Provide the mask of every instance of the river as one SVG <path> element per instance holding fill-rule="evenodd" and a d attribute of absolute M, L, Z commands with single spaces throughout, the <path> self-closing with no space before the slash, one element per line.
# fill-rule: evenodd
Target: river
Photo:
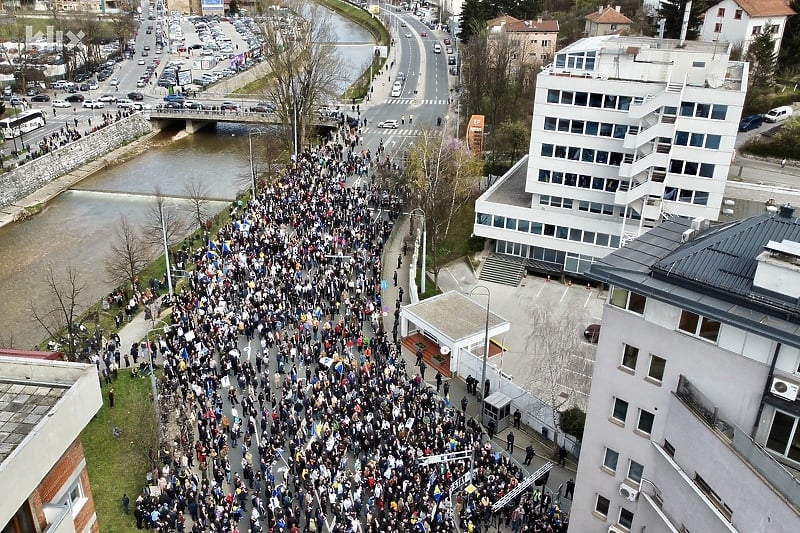
<path fill-rule="evenodd" d="M 246 128 L 235 124 L 221 124 L 214 128 L 204 128 L 194 135 L 173 140 L 176 131 L 167 131 L 150 140 L 142 154 L 127 162 L 97 173 L 50 202 L 44 211 L 27 221 L 0 228 L 0 292 L 3 296 L 0 300 L 0 347 L 31 348 L 46 336 L 41 326 L 32 319 L 29 311 L 34 300 L 41 308 L 47 301 L 46 272 L 50 264 L 56 272 L 63 272 L 64 267 L 71 266 L 77 270 L 83 287 L 79 300 L 84 305 L 96 303 L 114 288 L 105 272 L 105 263 L 109 256 L 109 247 L 116 235 L 119 219 L 123 216 L 136 227 L 142 227 L 147 220 L 154 204 L 153 194 L 158 187 L 164 196 L 184 196 L 187 183 L 197 180 L 207 186 L 207 197 L 232 201 L 238 192 L 249 187 L 249 172 Z M 372 39 L 367 31 L 331 11 L 330 23 L 337 39 L 339 53 L 348 60 L 347 78 L 353 82 L 372 52 L 372 45 L 362 44 Z M 217 209 L 224 208 L 227 202 L 213 202 Z"/>

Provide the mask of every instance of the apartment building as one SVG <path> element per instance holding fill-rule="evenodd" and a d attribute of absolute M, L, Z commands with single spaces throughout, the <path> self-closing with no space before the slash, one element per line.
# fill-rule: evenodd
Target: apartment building
<path fill-rule="evenodd" d="M 591 13 L 585 16 L 585 28 L 584 33 L 587 37 L 591 37 L 612 34 L 623 33 L 628 31 L 633 21 L 623 14 L 620 6 L 613 7 L 609 5 L 606 7 L 600 6 L 597 11 Z"/>
<path fill-rule="evenodd" d="M 511 55 L 511 62 L 513 66 L 530 65 L 537 65 L 549 62 L 554 56 L 558 41 L 559 27 L 559 20 L 547 20 L 540 17 L 535 20 L 520 20 L 508 15 L 504 15 L 491 20 L 487 24 L 489 32 L 489 49 L 501 49 L 500 39 L 506 39 Z"/>
<path fill-rule="evenodd" d="M 82 533 L 99 531 L 80 434 L 103 404 L 96 365 L 70 363 L 46 359 L 49 353 L 44 353 L 38 358 L 30 352 L 22 352 L 13 357 L 0 356 L 0 494 L 0 524 L 4 533 L 18 533 L 38 531 L 50 533 Z"/>
<path fill-rule="evenodd" d="M 706 220 L 675 217 L 592 265 L 589 276 L 610 286 L 608 301 L 604 307 L 569 530 L 582 533 L 646 531 L 650 533 L 705 532 L 780 533 L 797 531 L 800 518 L 800 400 L 800 222 L 789 205 L 779 211 L 710 228 Z"/>
<path fill-rule="evenodd" d="M 730 165 L 747 85 L 748 64 L 729 60 L 729 47 L 723 44 L 638 37 L 610 35 L 582 39 L 557 52 L 554 61 L 537 76 L 529 155 L 496 182 L 476 202 L 475 234 L 493 240 L 496 253 L 517 256 L 549 270 L 576 273 L 585 272 L 591 263 L 625 244 L 673 214 L 717 220 Z"/>

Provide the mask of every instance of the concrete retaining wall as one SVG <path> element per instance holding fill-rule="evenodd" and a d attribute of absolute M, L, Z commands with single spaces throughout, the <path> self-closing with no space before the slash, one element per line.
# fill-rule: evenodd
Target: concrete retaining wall
<path fill-rule="evenodd" d="M 140 112 L 128 117 L 32 161 L 13 170 L 0 175 L 0 208 L 5 207 L 33 193 L 58 178 L 152 131 L 151 123 Z"/>

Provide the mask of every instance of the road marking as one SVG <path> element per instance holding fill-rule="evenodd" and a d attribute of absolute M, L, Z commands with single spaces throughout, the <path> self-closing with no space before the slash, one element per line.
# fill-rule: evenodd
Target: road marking
<path fill-rule="evenodd" d="M 562 302 L 565 297 L 567 293 L 569 290 L 569 286 L 567 286 L 564 290 L 562 296 L 559 301 Z"/>
<path fill-rule="evenodd" d="M 542 283 L 538 292 L 537 293 L 535 298 L 538 299 L 540 295 L 544 289 L 546 283 Z"/>
<path fill-rule="evenodd" d="M 587 297 L 586 301 L 584 305 L 584 307 L 587 307 L 593 296 L 592 291 L 589 291 L 589 295 Z"/>

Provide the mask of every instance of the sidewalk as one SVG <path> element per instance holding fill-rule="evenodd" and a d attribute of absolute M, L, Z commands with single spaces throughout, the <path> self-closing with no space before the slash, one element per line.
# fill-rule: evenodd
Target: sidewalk
<path fill-rule="evenodd" d="M 391 236 L 385 247 L 382 260 L 384 267 L 383 277 L 387 282 L 387 288 L 382 291 L 384 305 L 390 309 L 384 320 L 384 328 L 390 333 L 394 324 L 394 304 L 398 295 L 398 288 L 403 287 L 404 291 L 403 306 L 410 303 L 409 290 L 411 250 L 413 243 L 409 234 L 409 216 L 403 215 L 396 222 Z M 513 458 L 521 469 L 528 474 L 533 473 L 555 454 L 550 444 L 544 441 L 536 429 L 522 424 L 521 429 L 507 428 L 494 435 L 493 442 L 498 451 L 506 449 L 506 439 L 509 432 L 513 431 L 515 436 Z M 454 408 L 460 408 L 460 402 L 463 397 L 469 398 L 466 412 L 469 417 L 477 417 L 479 413 L 480 403 L 475 396 L 467 393 L 466 383 L 460 378 L 449 379 L 451 401 Z M 577 464 L 568 460 L 565 468 L 554 464 L 546 487 L 556 495 L 559 485 L 563 484 L 562 495 L 565 489 L 567 480 L 576 478 Z M 402 256 L 402 246 L 405 238 L 409 238 L 409 252 L 402 260 L 401 268 L 397 270 L 398 278 L 397 288 L 391 281 L 398 256 Z M 415 354 L 404 347 L 402 351 L 409 373 L 415 372 Z M 524 466 L 525 449 L 529 444 L 533 445 L 536 455 L 530 466 Z M 563 509 L 569 513 L 571 502 L 562 497 L 560 502 Z M 426 375 L 426 382 L 435 388 L 434 376 Z"/>

